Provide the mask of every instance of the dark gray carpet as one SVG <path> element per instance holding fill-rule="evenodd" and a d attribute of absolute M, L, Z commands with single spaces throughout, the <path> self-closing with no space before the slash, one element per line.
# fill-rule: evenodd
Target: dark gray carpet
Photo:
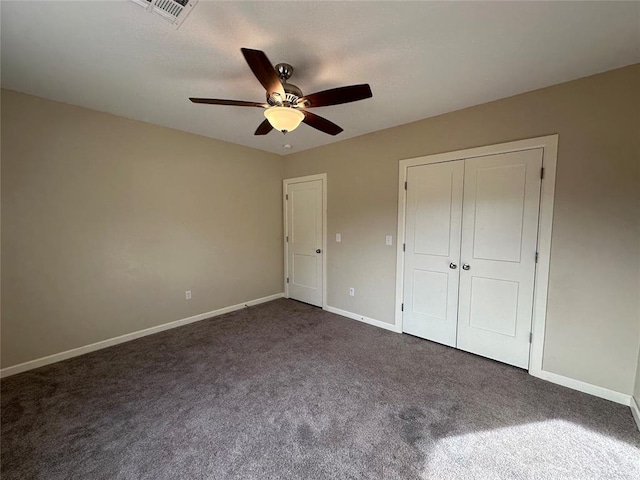
<path fill-rule="evenodd" d="M 395 334 L 292 301 L 283 299 L 165 332 L 8 378 L 2 381 L 1 479 L 418 479 L 640 479 L 640 437 L 628 408 L 533 378 L 523 371 L 407 335 Z"/>

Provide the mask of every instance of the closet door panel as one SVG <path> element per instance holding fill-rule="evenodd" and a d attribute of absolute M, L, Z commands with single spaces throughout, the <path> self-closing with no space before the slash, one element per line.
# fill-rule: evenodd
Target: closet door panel
<path fill-rule="evenodd" d="M 538 149 L 476 158 L 465 160 L 461 258 L 462 269 L 460 278 L 457 344 L 458 348 L 522 368 L 528 368 L 535 268 L 540 187 L 540 174 L 542 163 L 542 149 Z"/>
<path fill-rule="evenodd" d="M 459 260 L 462 213 L 462 197 L 464 165 L 463 161 L 409 167 L 407 175 L 407 207 L 406 211 L 403 332 L 452 346 L 456 346 L 457 314 L 459 271 L 457 265 Z"/>

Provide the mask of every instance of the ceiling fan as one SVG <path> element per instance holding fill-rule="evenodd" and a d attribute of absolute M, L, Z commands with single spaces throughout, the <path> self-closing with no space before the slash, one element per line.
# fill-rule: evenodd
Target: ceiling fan
<path fill-rule="evenodd" d="M 304 96 L 300 88 L 287 82 L 293 72 L 293 67 L 285 63 L 279 63 L 274 68 L 264 52 L 259 50 L 241 48 L 242 53 L 252 71 L 258 80 L 266 90 L 266 103 L 232 100 L 201 98 L 190 98 L 191 102 L 205 104 L 263 108 L 266 119 L 260 124 L 254 134 L 259 135 L 266 135 L 274 128 L 285 133 L 292 131 L 302 122 L 318 130 L 331 135 L 336 135 L 343 131 L 341 127 L 326 119 L 308 111 L 307 108 L 321 107 L 348 103 L 372 97 L 372 93 L 369 84 L 360 84 L 330 89 Z"/>

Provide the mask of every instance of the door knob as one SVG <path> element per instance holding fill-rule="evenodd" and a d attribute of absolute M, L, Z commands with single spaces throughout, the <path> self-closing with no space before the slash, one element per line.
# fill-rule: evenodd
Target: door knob
<path fill-rule="evenodd" d="M 452 262 L 452 263 L 449 264 L 449 268 L 452 269 L 456 269 L 457 267 L 457 265 L 456 264 Z"/>
<path fill-rule="evenodd" d="M 320 254 L 321 253 L 321 249 L 316 249 L 316 253 Z"/>
<path fill-rule="evenodd" d="M 462 265 L 462 269 L 464 270 L 468 270 L 470 269 L 470 265 L 465 263 L 465 264 Z"/>

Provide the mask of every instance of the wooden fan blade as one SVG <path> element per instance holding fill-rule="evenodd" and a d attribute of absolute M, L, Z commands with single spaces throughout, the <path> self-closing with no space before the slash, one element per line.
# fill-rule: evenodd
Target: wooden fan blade
<path fill-rule="evenodd" d="M 343 129 L 337 125 L 330 121 L 322 117 L 305 110 L 301 110 L 305 117 L 302 121 L 306 124 L 325 133 L 335 136 L 343 131 Z"/>
<path fill-rule="evenodd" d="M 361 100 L 372 97 L 372 92 L 368 84 L 359 84 L 331 89 L 308 95 L 299 100 L 298 103 L 304 101 L 308 102 L 307 107 L 318 107 L 342 104 Z"/>
<path fill-rule="evenodd" d="M 223 105 L 233 106 L 250 107 L 260 107 L 264 108 L 268 107 L 268 104 L 264 103 L 244 101 L 232 100 L 219 99 L 201 98 L 194 98 L 190 97 L 189 100 L 194 103 L 202 104 Z"/>
<path fill-rule="evenodd" d="M 257 50 L 241 48 L 242 53 L 249 66 L 256 77 L 266 90 L 268 94 L 276 93 L 280 94 L 283 99 L 285 98 L 285 91 L 280 79 L 273 66 L 263 51 Z"/>
<path fill-rule="evenodd" d="M 265 135 L 269 133 L 273 128 L 272 126 L 266 118 L 259 126 L 255 132 L 254 135 Z"/>

